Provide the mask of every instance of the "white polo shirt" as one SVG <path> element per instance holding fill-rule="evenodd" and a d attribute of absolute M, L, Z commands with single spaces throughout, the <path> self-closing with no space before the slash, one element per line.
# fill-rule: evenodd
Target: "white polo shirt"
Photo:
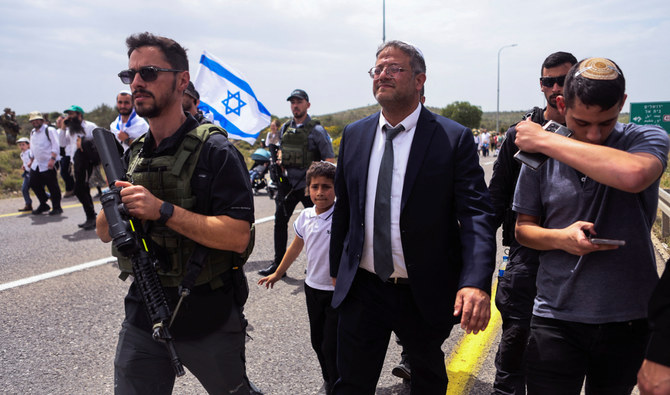
<path fill-rule="evenodd" d="M 317 215 L 314 207 L 304 209 L 293 224 L 296 235 L 304 241 L 307 258 L 307 272 L 305 283 L 310 287 L 321 290 L 333 291 L 334 288 L 330 274 L 329 255 L 329 249 L 331 234 L 332 216 L 334 209 L 334 204 L 330 209 L 319 215 Z"/>

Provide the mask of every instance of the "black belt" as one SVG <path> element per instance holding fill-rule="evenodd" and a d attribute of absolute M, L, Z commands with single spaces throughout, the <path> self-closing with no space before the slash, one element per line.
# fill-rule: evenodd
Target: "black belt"
<path fill-rule="evenodd" d="M 386 280 L 386 283 L 388 283 L 396 285 L 409 285 L 410 283 L 409 279 L 407 278 L 398 277 L 394 277 Z"/>
<path fill-rule="evenodd" d="M 384 283 L 395 285 L 402 285 L 406 286 L 410 284 L 410 280 L 407 278 L 398 277 L 394 277 L 386 280 Z M 364 269 L 360 268 L 359 267 L 358 272 L 364 276 L 369 278 L 373 278 L 377 280 L 377 281 L 381 281 L 381 280 L 376 274 Z"/>

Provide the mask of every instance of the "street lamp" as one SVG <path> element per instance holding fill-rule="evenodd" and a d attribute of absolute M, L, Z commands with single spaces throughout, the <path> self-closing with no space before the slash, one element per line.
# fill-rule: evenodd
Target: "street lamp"
<path fill-rule="evenodd" d="M 500 56 L 501 52 L 504 48 L 513 47 L 517 46 L 517 44 L 511 44 L 502 47 L 498 50 L 498 54 L 497 75 L 497 99 L 496 120 L 496 133 L 498 133 L 499 129 L 499 107 L 500 85 Z"/>

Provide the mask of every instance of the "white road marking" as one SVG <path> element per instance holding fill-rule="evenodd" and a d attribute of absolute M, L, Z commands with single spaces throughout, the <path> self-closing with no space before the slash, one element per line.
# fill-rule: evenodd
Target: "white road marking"
<path fill-rule="evenodd" d="M 50 272 L 14 281 L 2 284 L 0 284 L 0 291 L 2 291 L 13 288 L 60 276 L 74 272 L 83 270 L 102 265 L 116 261 L 117 257 L 109 257 L 66 268 L 57 270 Z"/>
<path fill-rule="evenodd" d="M 57 270 L 50 272 L 6 283 L 0 285 L 0 291 L 10 289 L 48 279 L 83 270 L 102 265 L 116 261 L 117 257 L 108 257 L 105 258 L 66 268 Z M 274 215 L 255 220 L 255 224 L 259 224 L 275 220 L 274 219 Z"/>

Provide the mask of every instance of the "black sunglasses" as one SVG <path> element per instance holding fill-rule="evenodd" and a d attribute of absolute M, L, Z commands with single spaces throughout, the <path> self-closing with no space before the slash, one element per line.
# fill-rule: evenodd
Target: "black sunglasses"
<path fill-rule="evenodd" d="M 118 76 L 124 84 L 131 84 L 134 79 L 136 74 L 139 73 L 140 77 L 146 82 L 151 82 L 156 80 L 158 76 L 158 72 L 181 72 L 185 70 L 168 69 L 151 66 L 140 67 L 139 71 L 131 69 L 121 71 Z"/>
<path fill-rule="evenodd" d="M 541 77 L 540 80 L 541 84 L 546 87 L 552 87 L 556 83 L 561 87 L 563 87 L 566 75 L 562 75 L 564 76 L 552 77 Z"/>

